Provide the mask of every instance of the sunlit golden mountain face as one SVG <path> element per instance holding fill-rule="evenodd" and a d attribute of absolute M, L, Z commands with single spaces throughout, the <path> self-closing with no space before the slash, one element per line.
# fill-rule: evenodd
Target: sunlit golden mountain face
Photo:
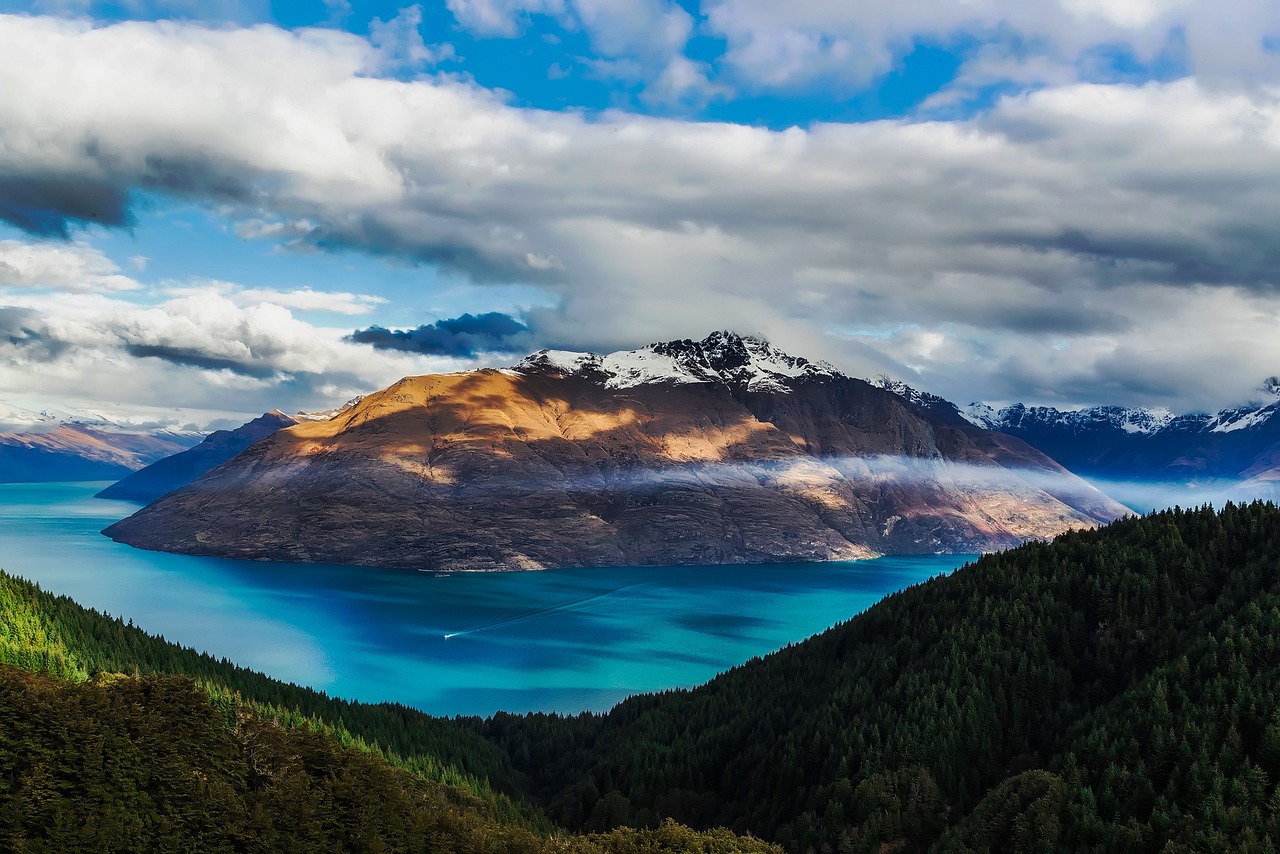
<path fill-rule="evenodd" d="M 883 553 L 981 552 L 1117 517 L 1125 510 L 1020 440 L 971 425 L 955 413 L 926 408 L 825 366 L 779 353 L 763 341 L 718 333 L 701 342 L 673 342 L 604 357 L 550 352 L 535 354 L 511 369 L 411 377 L 366 398 L 330 420 L 298 424 L 266 438 L 202 478 L 108 529 L 110 536 L 143 548 L 234 557 L 404 567 L 435 571 L 528 569 L 559 566 L 736 563 L 854 559 Z"/>

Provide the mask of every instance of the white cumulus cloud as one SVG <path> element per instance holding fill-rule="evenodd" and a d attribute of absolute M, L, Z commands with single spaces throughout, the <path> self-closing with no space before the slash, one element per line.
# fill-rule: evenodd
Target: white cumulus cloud
<path fill-rule="evenodd" d="M 372 45 L 351 35 L 270 28 L 216 29 L 173 23 L 108 25 L 0 16 L 0 217 L 37 232 L 86 219 L 128 223 L 128 200 L 138 189 L 205 201 L 242 225 L 243 235 L 324 251 L 347 248 L 442 268 L 482 282 L 539 286 L 558 303 L 529 317 L 535 332 L 547 339 L 604 350 L 731 327 L 766 333 L 803 354 L 912 375 L 920 386 L 955 397 L 1022 397 L 1053 392 L 1086 402 L 1148 402 L 1200 406 L 1235 393 L 1208 347 L 1247 332 L 1244 346 L 1223 346 L 1244 389 L 1276 371 L 1280 358 L 1262 321 L 1243 323 L 1231 311 L 1273 317 L 1280 266 L 1280 90 L 1258 87 L 1224 90 L 1196 79 L 1140 85 L 1064 84 L 1001 100 L 987 113 L 959 121 L 888 121 L 784 130 L 653 118 L 616 111 L 593 116 L 518 108 L 473 84 L 443 77 L 407 81 L 370 76 Z M 281 371 L 342 365 L 343 348 L 303 348 L 305 333 L 278 347 L 252 330 L 291 327 L 275 314 L 252 319 L 225 293 L 238 318 L 226 334 L 248 350 L 223 351 L 206 341 L 198 352 Z M 184 311 L 174 306 L 173 339 L 130 339 L 137 346 L 181 348 Z M 1205 342 L 1189 349 L 1179 330 L 1192 324 Z M 1152 379 L 1157 364 L 1178 382 Z"/>
<path fill-rule="evenodd" d="M 100 251 L 84 243 L 34 243 L 9 239 L 0 241 L 0 288 L 45 288 L 72 293 L 134 290 L 140 287 L 137 281 L 122 274 L 119 267 Z"/>

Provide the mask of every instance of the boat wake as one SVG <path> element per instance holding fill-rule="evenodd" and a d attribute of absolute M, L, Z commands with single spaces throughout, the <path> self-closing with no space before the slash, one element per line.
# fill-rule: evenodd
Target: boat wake
<path fill-rule="evenodd" d="M 616 596 L 622 592 L 648 586 L 654 582 L 640 582 L 604 591 L 579 599 L 543 607 L 470 628 L 443 634 L 443 639 L 448 639 L 464 636 L 508 626 L 517 623 L 544 617 L 554 614 L 565 613 L 583 610 L 604 599 Z"/>

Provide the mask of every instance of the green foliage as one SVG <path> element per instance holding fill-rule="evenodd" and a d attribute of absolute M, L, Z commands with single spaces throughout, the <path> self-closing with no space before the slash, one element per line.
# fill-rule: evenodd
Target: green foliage
<path fill-rule="evenodd" d="M 347 703 L 178 647 L 0 572 L 0 850 L 30 852 L 245 852 L 310 851 L 613 854 L 676 852 L 777 854 L 776 847 L 724 831 L 698 832 L 669 821 L 654 829 L 617 829 L 590 838 L 557 831 L 538 810 L 494 790 L 489 779 L 514 789 L 519 779 L 499 751 L 466 728 L 400 706 Z"/>
<path fill-rule="evenodd" d="M 490 719 L 438 720 L 399 706 L 345 703 L 198 655 L 0 574 L 0 660 L 59 681 L 4 671 L 0 701 L 0 847 L 34 851 L 78 850 L 89 839 L 144 840 L 146 850 L 368 850 L 468 850 L 653 852 L 767 850 L 762 844 L 713 827 L 774 839 L 795 852 L 930 851 L 1272 851 L 1280 841 L 1280 510 L 1269 504 L 1160 513 L 982 558 L 950 576 L 908 589 L 822 635 L 726 673 L 702 687 L 633 698 L 605 715 L 497 715 Z M 558 824 L 590 835 L 570 836 L 554 829 L 525 799 L 541 804 Z M 159 673 L 194 678 L 174 684 Z"/>
<path fill-rule="evenodd" d="M 180 677 L 108 677 L 80 683 L 55 680 L 0 666 L 0 849 L 18 852 L 299 852 L 415 852 L 485 854 L 560 852 L 567 854 L 628 854 L 632 852 L 771 852 L 771 847 L 722 832 L 700 833 L 670 823 L 655 831 L 622 830 L 600 837 L 544 836 L 521 825 L 502 822 L 443 787 L 394 768 L 370 754 L 346 748 L 330 735 L 302 728 L 286 729 L 241 707 L 229 727 L 224 713 L 194 681 Z"/>
<path fill-rule="evenodd" d="M 370 751 L 425 778 L 465 789 L 485 800 L 499 813 L 535 820 L 536 814 L 514 804 L 509 796 L 520 793 L 521 781 L 504 756 L 490 745 L 455 724 L 397 704 L 361 704 L 328 697 L 322 693 L 277 680 L 147 634 L 127 623 L 83 608 L 69 598 L 50 595 L 32 583 L 0 572 L 0 663 L 58 678 L 82 681 L 97 673 L 158 674 L 181 675 L 196 679 L 225 709 L 242 702 L 286 727 L 327 731 L 349 746 Z"/>
<path fill-rule="evenodd" d="M 501 715 L 472 725 L 512 758 L 553 818 L 573 828 L 621 819 L 647 825 L 669 816 L 696 827 L 721 825 L 780 841 L 793 851 L 1054 850 L 1119 851 L 1274 850 L 1280 830 L 1280 509 L 1260 503 L 1159 513 L 989 556 L 948 576 L 908 589 L 822 635 L 731 671 L 700 688 L 632 698 L 606 715 Z"/>

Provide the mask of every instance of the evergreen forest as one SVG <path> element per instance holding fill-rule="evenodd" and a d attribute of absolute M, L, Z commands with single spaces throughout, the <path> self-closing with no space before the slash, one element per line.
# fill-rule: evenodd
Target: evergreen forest
<path fill-rule="evenodd" d="M 984 557 L 952 574 L 907 589 L 820 635 L 738 667 L 697 688 L 634 697 L 605 714 L 432 718 L 403 706 L 346 703 L 178 647 L 10 576 L 0 576 L 0 786 L 0 848 L 29 851 L 739 851 L 850 852 L 873 851 L 1272 851 L 1280 837 L 1280 508 L 1259 503 L 1161 512 Z"/>

